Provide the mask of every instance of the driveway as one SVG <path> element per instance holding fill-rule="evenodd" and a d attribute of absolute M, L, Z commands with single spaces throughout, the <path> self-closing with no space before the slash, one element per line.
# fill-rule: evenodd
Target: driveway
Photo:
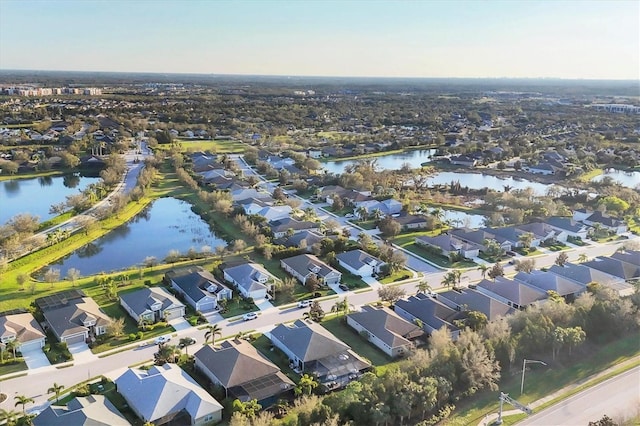
<path fill-rule="evenodd" d="M 254 300 L 255 305 L 262 311 L 265 310 L 273 308 L 274 306 L 270 301 L 265 298 L 260 299 Z"/>
<path fill-rule="evenodd" d="M 29 370 L 31 370 L 52 365 L 51 364 L 41 348 L 31 350 L 22 352 L 22 355 L 27 365 Z"/>
<path fill-rule="evenodd" d="M 74 363 L 75 365 L 83 363 L 87 363 L 95 361 L 98 357 L 92 353 L 90 349 L 86 343 L 78 343 L 80 344 L 75 344 L 68 347 L 69 350 L 73 356 Z"/>
<path fill-rule="evenodd" d="M 191 326 L 187 320 L 183 317 L 179 317 L 171 320 L 168 323 L 176 330 L 174 331 L 179 331 L 187 329 L 191 327 Z"/>

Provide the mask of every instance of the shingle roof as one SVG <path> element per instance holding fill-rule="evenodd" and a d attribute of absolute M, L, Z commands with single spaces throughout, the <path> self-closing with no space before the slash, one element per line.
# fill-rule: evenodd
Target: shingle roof
<path fill-rule="evenodd" d="M 299 230 L 303 230 L 319 228 L 319 224 L 317 222 L 305 221 L 299 221 L 290 217 L 269 221 L 269 226 L 274 233 L 279 232 L 287 231 L 288 229 Z"/>
<path fill-rule="evenodd" d="M 499 301 L 473 289 L 467 289 L 460 291 L 452 290 L 436 294 L 439 300 L 447 299 L 459 306 L 464 307 L 470 311 L 478 311 L 484 313 L 490 321 L 498 317 L 507 315 L 513 312 L 513 308 Z"/>
<path fill-rule="evenodd" d="M 576 232 L 580 231 L 584 229 L 584 225 L 576 221 L 572 218 L 568 217 L 550 217 L 544 220 L 550 225 L 560 229 L 567 230 L 572 232 Z"/>
<path fill-rule="evenodd" d="M 619 260 L 628 263 L 638 266 L 640 266 L 640 251 L 634 251 L 630 250 L 625 252 L 617 252 L 612 255 L 611 258 Z"/>
<path fill-rule="evenodd" d="M 33 426 L 105 426 L 124 425 L 129 424 L 127 420 L 105 396 L 101 395 L 91 395 L 86 397 L 77 397 L 68 402 L 67 406 L 62 406 L 52 405 L 43 410 L 33 421 Z"/>
<path fill-rule="evenodd" d="M 31 313 L 23 313 L 19 314 L 9 315 L 0 317 L 0 338 L 14 336 L 17 341 L 21 343 L 28 342 L 37 339 L 41 339 L 45 337 L 45 335 L 41 327 Z"/>
<path fill-rule="evenodd" d="M 88 320 L 95 320 L 97 326 L 107 326 L 112 320 L 104 313 L 93 299 L 86 297 L 69 301 L 67 305 L 47 310 L 43 312 L 45 318 L 58 336 L 63 337 L 85 331 L 88 328 L 83 325 L 83 321 Z"/>
<path fill-rule="evenodd" d="M 551 272 L 547 272 L 538 270 L 535 270 L 530 273 L 520 272 L 515 275 L 514 279 L 534 286 L 544 291 L 555 291 L 561 296 L 570 295 L 584 291 L 585 287 L 562 276 L 557 275 Z"/>
<path fill-rule="evenodd" d="M 344 263 L 357 270 L 366 265 L 375 267 L 383 263 L 380 259 L 365 252 L 361 250 L 357 249 L 338 254 L 336 258 Z"/>
<path fill-rule="evenodd" d="M 218 348 L 207 345 L 197 351 L 194 355 L 221 383 L 226 389 L 237 388 L 243 389 L 233 389 L 236 398 L 238 391 L 245 393 L 247 398 L 261 400 L 279 394 L 284 390 L 293 387 L 294 383 L 280 371 L 278 367 L 258 352 L 256 348 L 244 340 L 224 341 Z M 252 386 L 251 382 L 263 384 L 267 386 Z"/>
<path fill-rule="evenodd" d="M 205 297 L 210 296 L 210 293 L 216 294 L 228 288 L 218 280 L 209 272 L 200 267 L 167 272 L 167 277 L 172 281 L 186 294 L 196 303 Z"/>
<path fill-rule="evenodd" d="M 547 295 L 545 291 L 532 287 L 522 283 L 501 277 L 497 277 L 495 281 L 483 280 L 476 285 L 478 286 L 492 292 L 520 306 L 526 306 L 540 300 L 546 299 Z"/>
<path fill-rule="evenodd" d="M 321 359 L 329 356 L 347 351 L 351 348 L 345 344 L 319 325 L 298 320 L 290 325 L 280 324 L 271 331 L 270 334 L 284 344 L 297 357 L 304 362 Z"/>
<path fill-rule="evenodd" d="M 315 256 L 306 254 L 303 254 L 296 256 L 280 260 L 285 264 L 303 276 L 307 276 L 308 274 L 313 273 L 320 277 L 324 277 L 333 272 L 340 274 L 339 272 L 322 261 Z"/>
<path fill-rule="evenodd" d="M 260 276 L 272 277 L 272 275 L 261 265 L 254 263 L 246 263 L 224 269 L 224 272 L 233 278 L 233 279 L 237 284 L 248 292 L 252 292 L 258 290 L 267 289 L 265 285 L 260 283 L 257 279 Z"/>
<path fill-rule="evenodd" d="M 208 414 L 215 413 L 222 410 L 222 405 L 211 396 L 184 371 L 177 365 L 167 363 L 162 366 L 155 366 L 147 371 L 135 369 L 128 369 L 115 381 L 118 391 L 137 412 L 142 416 L 144 421 L 155 421 L 169 414 L 185 410 L 190 416 L 192 420 L 198 419 Z"/>
<path fill-rule="evenodd" d="M 392 348 L 405 345 L 411 342 L 408 340 L 418 337 L 425 333 L 414 324 L 405 320 L 389 309 L 385 308 L 378 309 L 368 306 L 363 306 L 361 312 L 349 314 L 348 317 L 351 318 L 372 334 L 381 340 Z"/>
<path fill-rule="evenodd" d="M 161 303 L 161 310 L 164 310 L 172 308 L 184 307 L 185 305 L 163 288 L 159 287 L 153 287 L 149 288 L 143 288 L 139 290 L 121 295 L 120 297 L 138 316 L 143 314 L 153 312 L 150 307 L 155 303 Z"/>
<path fill-rule="evenodd" d="M 452 324 L 454 320 L 463 318 L 464 314 L 453 309 L 447 306 L 441 302 L 430 297 L 421 295 L 411 296 L 407 299 L 398 300 L 395 304 L 396 307 L 400 308 L 415 317 L 419 319 L 425 324 L 434 329 L 438 329 L 445 327 L 451 331 L 455 331 L 459 328 Z"/>
<path fill-rule="evenodd" d="M 640 278 L 640 268 L 636 265 L 619 260 L 619 259 L 603 257 L 598 257 L 598 259 L 582 263 L 584 265 L 627 280 L 638 278 Z"/>

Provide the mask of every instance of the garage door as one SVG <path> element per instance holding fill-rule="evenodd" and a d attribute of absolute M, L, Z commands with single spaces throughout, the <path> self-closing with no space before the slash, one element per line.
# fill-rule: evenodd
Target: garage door
<path fill-rule="evenodd" d="M 215 302 L 213 301 L 209 302 L 203 302 L 198 305 L 201 312 L 207 312 L 212 310 L 215 309 Z"/>
<path fill-rule="evenodd" d="M 68 337 L 65 340 L 68 346 L 71 345 L 79 343 L 83 343 L 85 342 L 85 338 L 84 334 L 79 334 L 79 335 Z"/>
<path fill-rule="evenodd" d="M 34 341 L 26 342 L 21 344 L 19 349 L 21 353 L 23 353 L 37 350 L 41 350 L 41 344 L 40 340 L 36 340 Z"/>

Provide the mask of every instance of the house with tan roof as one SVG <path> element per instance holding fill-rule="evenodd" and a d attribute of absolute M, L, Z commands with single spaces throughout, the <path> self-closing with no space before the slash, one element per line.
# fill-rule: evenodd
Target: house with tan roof
<path fill-rule="evenodd" d="M 108 325 L 113 321 L 107 314 L 105 314 L 93 299 L 89 297 L 82 297 L 70 300 L 66 299 L 61 300 L 59 304 L 43 309 L 43 313 L 47 326 L 54 334 L 59 341 L 67 343 L 69 345 L 86 342 L 92 340 L 98 335 L 106 334 Z"/>
<path fill-rule="evenodd" d="M 208 344 L 204 346 L 194 354 L 196 368 L 214 383 L 223 387 L 228 398 L 238 399 L 244 402 L 255 399 L 264 408 L 275 403 L 282 394 L 289 393 L 294 387 L 294 383 L 274 364 L 270 361 L 248 342 L 240 339 L 223 341 L 217 348 Z"/>
<path fill-rule="evenodd" d="M 5 344 L 11 341 L 15 341 L 19 343 L 19 352 L 25 352 L 40 349 L 45 345 L 45 333 L 31 313 L 18 313 L 2 316 L 0 318 L 0 342 Z"/>

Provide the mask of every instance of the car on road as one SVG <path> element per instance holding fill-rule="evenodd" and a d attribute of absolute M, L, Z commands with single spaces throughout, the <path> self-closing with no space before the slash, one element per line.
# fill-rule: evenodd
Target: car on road
<path fill-rule="evenodd" d="M 255 312 L 251 312 L 244 314 L 242 318 L 245 321 L 253 320 L 258 318 L 258 314 Z"/>
<path fill-rule="evenodd" d="M 181 344 L 180 342 L 179 346 L 181 349 L 185 347 L 186 346 L 192 345 L 196 343 L 196 339 L 188 337 L 184 339 L 190 339 L 183 342 L 181 338 Z"/>
<path fill-rule="evenodd" d="M 350 290 L 348 286 L 345 284 L 339 284 L 338 288 L 344 291 L 348 291 Z"/>
<path fill-rule="evenodd" d="M 172 336 L 170 335 L 162 335 L 164 336 L 160 336 L 155 339 L 154 342 L 156 345 L 165 344 L 169 342 L 171 340 Z"/>
<path fill-rule="evenodd" d="M 305 308 L 310 306 L 312 302 L 311 300 L 302 300 L 297 303 L 298 308 Z"/>
<path fill-rule="evenodd" d="M 349 213 L 345 215 L 345 218 L 353 218 L 355 217 L 354 214 L 350 213 Z"/>

